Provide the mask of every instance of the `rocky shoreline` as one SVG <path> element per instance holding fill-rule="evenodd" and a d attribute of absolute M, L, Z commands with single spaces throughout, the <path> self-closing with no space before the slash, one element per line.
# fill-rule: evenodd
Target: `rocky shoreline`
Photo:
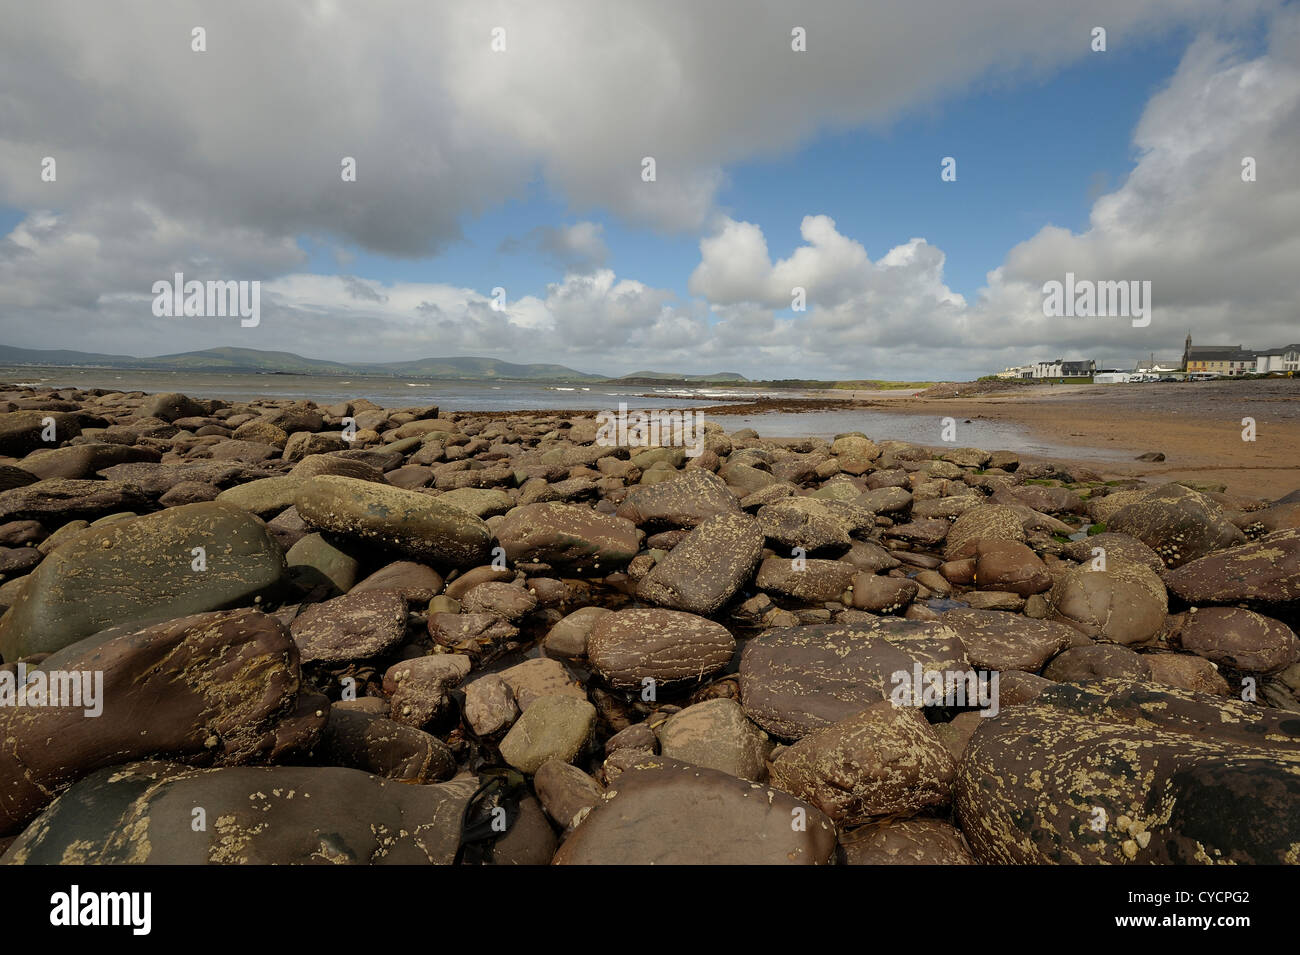
<path fill-rule="evenodd" d="M 1268 501 L 1214 487 L 1110 481 L 1072 464 L 1024 464 L 1012 453 L 959 447 L 942 453 L 859 434 L 779 441 L 707 424 L 702 450 L 602 446 L 594 417 L 551 412 L 441 414 L 432 406 L 385 409 L 363 400 L 331 405 L 0 385 L 0 732 L 0 861 L 7 863 L 386 863 L 493 864 L 726 863 L 1296 863 L 1300 857 L 1300 490 Z"/>

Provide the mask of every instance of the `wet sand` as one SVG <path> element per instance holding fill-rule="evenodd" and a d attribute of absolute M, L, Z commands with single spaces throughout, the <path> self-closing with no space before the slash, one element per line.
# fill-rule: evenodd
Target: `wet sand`
<path fill-rule="evenodd" d="M 847 397 L 866 406 L 895 413 L 957 418 L 959 435 L 964 420 L 1013 423 L 1053 444 L 1109 451 L 1103 471 L 1111 475 L 1223 483 L 1235 491 L 1276 498 L 1300 487 L 1300 380 L 1272 380 L 1150 384 L 1029 386 L 1014 392 L 944 398 L 915 397 L 916 392 L 850 392 Z M 1166 461 L 1150 463 L 1132 460 L 1147 451 L 1163 452 Z M 1255 441 L 1243 441 L 1243 418 L 1255 419 Z"/>

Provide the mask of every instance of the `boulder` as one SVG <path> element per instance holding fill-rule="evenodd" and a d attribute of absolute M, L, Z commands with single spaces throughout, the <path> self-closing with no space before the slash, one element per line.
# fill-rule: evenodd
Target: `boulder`
<path fill-rule="evenodd" d="M 182 506 L 85 530 L 52 551 L 30 576 L 31 584 L 0 621 L 0 652 L 10 662 L 32 653 L 49 652 L 110 627 L 153 622 L 249 603 L 279 583 L 286 572 L 285 558 L 261 521 L 240 508 L 216 502 Z M 197 570 L 195 548 L 203 548 L 203 570 Z"/>
<path fill-rule="evenodd" d="M 25 705 L 0 705 L 0 728 L 7 743 L 0 754 L 0 836 L 14 831 L 47 805 L 56 794 L 98 768 L 151 755 L 227 766 L 308 747 L 325 720 L 328 703 L 320 695 L 301 693 L 298 654 L 286 631 L 275 619 L 257 611 L 245 610 L 183 617 L 137 631 L 112 630 L 68 645 L 26 671 Z M 17 673 L 0 673 L 0 685 L 17 692 Z"/>
<path fill-rule="evenodd" d="M 721 670 L 730 662 L 736 647 L 735 639 L 722 625 L 701 616 L 666 609 L 629 609 L 610 613 L 599 618 L 590 631 L 587 646 L 587 656 L 594 670 L 610 685 L 616 688 L 641 690 L 647 680 L 656 685 L 670 685 L 703 678 Z"/>
<path fill-rule="evenodd" d="M 310 526 L 399 551 L 417 560 L 454 566 L 474 566 L 488 557 L 492 536 L 482 520 L 425 494 L 347 477 L 323 475 L 308 479 L 294 500 L 298 513 Z"/>
<path fill-rule="evenodd" d="M 472 777 L 439 784 L 411 785 L 349 768 L 292 766 L 201 769 L 173 763 L 139 762 L 103 769 L 81 781 L 62 796 L 8 848 L 0 862 L 10 864 L 142 864 L 165 865 L 226 864 L 452 864 L 459 848 L 462 818 L 479 782 Z M 195 808 L 202 808 L 206 829 L 195 831 Z"/>
<path fill-rule="evenodd" d="M 1300 740 L 1292 713 L 1144 683 L 1107 681 L 1046 689 L 1034 702 L 1006 709 L 996 720 L 985 720 L 972 737 L 959 768 L 956 804 L 958 821 L 978 861 L 988 864 L 1132 863 L 1137 864 L 1281 864 L 1291 860 L 1300 841 Z"/>
<path fill-rule="evenodd" d="M 619 777 L 617 786 L 558 849 L 555 864 L 638 865 L 728 864 L 733 865 L 795 864 L 829 864 L 836 846 L 834 824 L 815 807 L 777 790 L 715 770 L 644 755 L 633 760 Z"/>
<path fill-rule="evenodd" d="M 742 705 L 748 717 L 769 733 L 781 739 L 797 739 L 856 714 L 874 702 L 889 699 L 897 683 L 895 676 L 901 672 L 910 680 L 916 664 L 933 671 L 967 671 L 968 663 L 956 631 L 942 624 L 885 618 L 865 624 L 799 626 L 774 629 L 748 641 L 742 653 L 739 670 Z"/>
<path fill-rule="evenodd" d="M 637 594 L 645 601 L 672 609 L 703 615 L 715 614 L 751 579 L 762 552 L 764 537 L 757 520 L 739 513 L 724 513 L 705 519 L 671 550 L 638 585 Z"/>
<path fill-rule="evenodd" d="M 526 505 L 514 508 L 501 518 L 495 528 L 497 538 L 511 562 L 542 562 L 576 572 L 610 572 L 628 563 L 639 551 L 643 533 L 629 520 L 613 515 L 602 514 L 583 506 L 553 502 Z"/>
<path fill-rule="evenodd" d="M 1212 552 L 1246 542 L 1245 534 L 1223 515 L 1222 510 L 1207 497 L 1178 484 L 1168 484 L 1117 511 L 1106 521 L 1108 530 L 1133 536 L 1149 546 L 1171 567 L 1178 567 Z"/>

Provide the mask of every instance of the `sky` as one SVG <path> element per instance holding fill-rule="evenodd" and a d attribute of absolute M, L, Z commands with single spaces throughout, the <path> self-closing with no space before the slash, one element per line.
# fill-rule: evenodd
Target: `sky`
<path fill-rule="evenodd" d="M 1300 340 L 1300 6 L 1268 0 L 1094 0 L 1086 5 L 1028 0 L 810 0 L 455 2 L 180 0 L 104 3 L 0 1 L 0 344 L 147 356 L 224 346 L 278 350 L 349 363 L 467 355 L 566 365 L 584 372 L 738 372 L 752 378 L 963 380 L 1039 359 L 1094 359 L 1103 367 L 1181 354 L 1184 339 L 1265 348 Z M 262 314 L 255 328 L 225 316 L 155 316 L 153 286 L 180 271 L 187 280 L 260 281 Z M 1150 317 L 1044 315 L 1045 282 L 1150 282 Z"/>

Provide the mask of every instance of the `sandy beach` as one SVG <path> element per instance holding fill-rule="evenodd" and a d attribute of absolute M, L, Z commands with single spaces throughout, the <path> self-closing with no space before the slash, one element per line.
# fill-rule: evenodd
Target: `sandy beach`
<path fill-rule="evenodd" d="M 849 392 L 848 400 L 898 413 L 1012 422 L 1060 444 L 1113 450 L 1113 460 L 1097 470 L 1118 477 L 1143 477 L 1153 480 L 1193 480 L 1226 484 L 1231 491 L 1279 497 L 1300 486 L 1300 380 L 1273 380 L 1121 385 L 1033 385 L 1002 393 L 962 395 L 963 384 L 947 386 L 958 394 L 953 397 L 916 397 L 917 392 Z M 1255 420 L 1256 441 L 1243 441 L 1243 417 Z M 1164 453 L 1164 462 L 1142 462 L 1133 459 L 1149 451 Z"/>

